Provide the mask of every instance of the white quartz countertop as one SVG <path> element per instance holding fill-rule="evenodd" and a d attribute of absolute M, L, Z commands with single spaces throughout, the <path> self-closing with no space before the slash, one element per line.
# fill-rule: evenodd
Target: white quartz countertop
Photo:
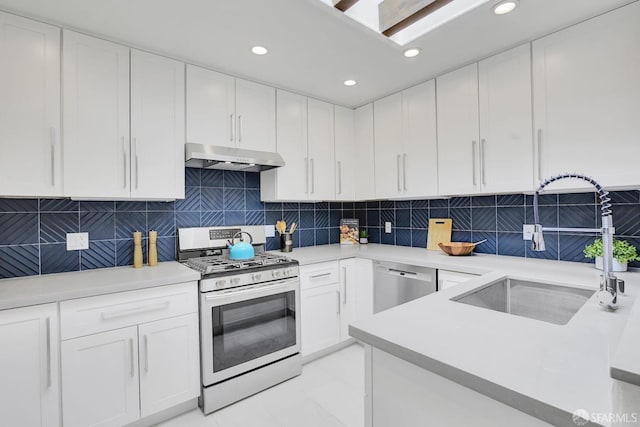
<path fill-rule="evenodd" d="M 350 334 L 360 340 L 555 425 L 575 426 L 570 415 L 577 409 L 584 409 L 592 413 L 612 413 L 612 374 L 615 378 L 640 385 L 640 303 L 634 304 L 640 292 L 640 273 L 634 272 L 617 274 L 626 282 L 626 293 L 619 296 L 619 310 L 612 312 L 600 307 L 593 296 L 566 325 L 558 325 L 454 302 L 451 298 L 500 279 L 506 276 L 593 289 L 598 289 L 600 272 L 588 264 L 478 254 L 466 257 L 450 257 L 443 253 L 414 248 L 371 244 L 357 247 L 334 245 L 294 249 L 288 256 L 297 259 L 301 265 L 355 257 L 417 265 L 482 275 L 467 282 L 363 319 L 350 326 Z"/>
<path fill-rule="evenodd" d="M 199 273 L 176 262 L 163 262 L 154 267 L 145 266 L 136 270 L 132 266 L 53 274 L 0 280 L 0 310 L 47 303 L 145 288 L 195 281 L 200 279 Z"/>

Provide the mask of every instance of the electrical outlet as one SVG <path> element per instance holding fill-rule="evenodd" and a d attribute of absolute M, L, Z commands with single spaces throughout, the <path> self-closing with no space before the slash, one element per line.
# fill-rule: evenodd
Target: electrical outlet
<path fill-rule="evenodd" d="M 66 236 L 67 247 L 67 251 L 78 250 L 84 250 L 89 249 L 89 235 L 88 231 L 83 233 L 67 233 Z"/>
<path fill-rule="evenodd" d="M 275 226 L 273 225 L 265 225 L 265 237 L 275 237 Z"/>
<path fill-rule="evenodd" d="M 534 229 L 534 225 L 532 224 L 523 224 L 523 240 L 532 240 Z"/>
<path fill-rule="evenodd" d="M 389 221 L 385 222 L 385 233 L 389 234 L 390 232 L 391 234 L 391 222 L 387 222 Z"/>

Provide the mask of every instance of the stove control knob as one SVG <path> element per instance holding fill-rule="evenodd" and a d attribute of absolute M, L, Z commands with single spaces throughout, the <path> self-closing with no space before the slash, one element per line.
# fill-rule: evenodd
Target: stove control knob
<path fill-rule="evenodd" d="M 255 273 L 254 275 L 253 273 L 251 277 L 253 282 L 258 281 L 261 279 L 261 274 Z"/>
<path fill-rule="evenodd" d="M 291 270 L 292 269 L 288 268 L 284 270 L 284 275 L 287 277 L 291 276 Z"/>
<path fill-rule="evenodd" d="M 226 280 L 222 279 L 221 280 L 217 280 L 215 283 L 215 286 L 219 288 L 219 287 L 223 287 L 226 283 Z"/>
<path fill-rule="evenodd" d="M 235 278 L 230 279 L 231 284 L 234 285 L 238 285 L 240 281 L 240 278 L 237 277 Z"/>
<path fill-rule="evenodd" d="M 278 270 L 274 270 L 272 273 L 272 275 L 274 278 L 278 278 L 282 276 L 282 271 Z"/>

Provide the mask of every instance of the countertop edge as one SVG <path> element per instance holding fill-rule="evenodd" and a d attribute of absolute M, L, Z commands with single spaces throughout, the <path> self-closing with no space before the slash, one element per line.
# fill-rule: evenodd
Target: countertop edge
<path fill-rule="evenodd" d="M 366 332 L 349 324 L 349 335 L 360 341 L 447 379 L 531 416 L 558 427 L 575 427 L 571 413 L 508 388 L 504 387 L 480 377 L 446 364 L 404 347 Z M 601 426 L 602 425 L 593 422 L 589 425 Z"/>

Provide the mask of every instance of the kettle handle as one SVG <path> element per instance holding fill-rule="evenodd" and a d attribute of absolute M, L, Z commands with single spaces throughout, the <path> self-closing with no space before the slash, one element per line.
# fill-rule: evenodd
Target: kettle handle
<path fill-rule="evenodd" d="M 251 234 L 245 231 L 240 231 L 235 234 L 234 235 L 232 239 L 232 245 L 236 244 L 235 243 L 235 238 L 238 236 L 242 236 L 240 235 L 245 234 L 249 236 L 250 240 L 249 244 L 253 244 L 253 238 Z M 239 239 L 242 241 L 242 238 Z"/>

